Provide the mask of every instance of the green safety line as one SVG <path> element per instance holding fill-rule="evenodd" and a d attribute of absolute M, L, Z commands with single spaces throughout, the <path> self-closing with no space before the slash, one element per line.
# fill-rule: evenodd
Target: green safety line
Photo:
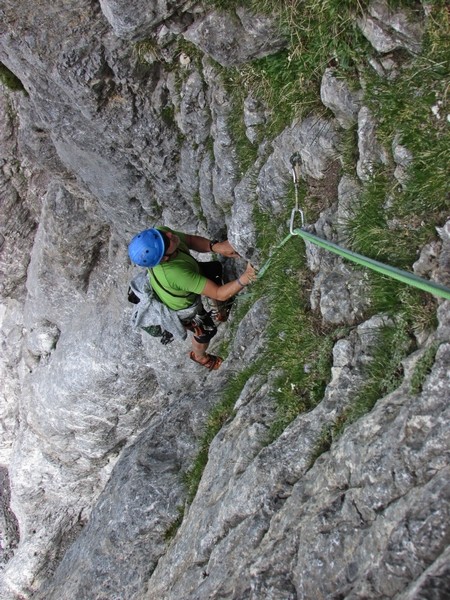
<path fill-rule="evenodd" d="M 290 233 L 282 240 L 282 242 L 275 247 L 272 252 L 271 255 L 264 265 L 258 270 L 258 278 L 262 277 L 270 265 L 270 264 L 272 260 L 273 256 L 277 250 L 282 248 L 285 244 L 292 236 Z"/>
<path fill-rule="evenodd" d="M 275 251 L 283 246 L 293 235 L 297 235 L 310 242 L 316 245 L 367 268 L 407 284 L 443 298 L 450 300 L 450 289 L 437 283 L 422 278 L 414 274 L 380 262 L 343 248 L 334 243 L 319 237 L 302 229 L 294 229 L 293 234 L 289 233 L 287 237 L 273 250 Z M 269 266 L 272 259 L 272 255 L 258 272 L 258 277 L 262 277 Z"/>

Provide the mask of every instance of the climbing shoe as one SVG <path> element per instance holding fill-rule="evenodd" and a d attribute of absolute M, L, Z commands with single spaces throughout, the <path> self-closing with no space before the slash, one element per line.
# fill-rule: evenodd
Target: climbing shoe
<path fill-rule="evenodd" d="M 210 354 L 206 353 L 202 358 L 197 357 L 193 351 L 190 351 L 190 359 L 211 371 L 219 369 L 223 361 L 223 358 Z"/>

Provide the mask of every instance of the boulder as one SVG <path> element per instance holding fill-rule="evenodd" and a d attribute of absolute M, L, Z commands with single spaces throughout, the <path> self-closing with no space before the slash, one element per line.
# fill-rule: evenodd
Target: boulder
<path fill-rule="evenodd" d="M 423 18 L 417 17 L 417 13 L 411 9 L 403 8 L 396 10 L 390 8 L 386 0 L 374 0 L 369 5 L 367 14 L 358 21 L 359 26 L 362 32 L 377 51 L 381 53 L 387 53 L 395 49 L 404 48 L 415 54 L 420 53 L 424 29 L 423 22 Z"/>
<path fill-rule="evenodd" d="M 349 129 L 357 123 L 359 111 L 361 107 L 362 95 L 362 91 L 352 91 L 348 83 L 345 79 L 337 77 L 333 68 L 326 69 L 322 78 L 320 94 L 322 102 L 326 107 L 333 111 L 339 124 L 345 129 Z"/>
<path fill-rule="evenodd" d="M 186 39 L 196 45 L 206 54 L 225 67 L 237 65 L 272 54 L 285 47 L 286 42 L 279 33 L 272 18 L 256 14 L 252 11 L 243 7 L 238 7 L 235 14 L 230 12 L 214 11 L 195 21 L 183 34 Z"/>

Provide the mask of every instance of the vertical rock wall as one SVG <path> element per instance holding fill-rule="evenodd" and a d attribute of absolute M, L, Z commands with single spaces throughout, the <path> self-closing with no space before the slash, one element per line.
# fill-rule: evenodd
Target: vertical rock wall
<path fill-rule="evenodd" d="M 0 524 L 3 567 L 0 588 L 2 598 L 88 599 L 233 598 L 418 598 L 424 589 L 445 590 L 448 538 L 448 358 L 450 339 L 448 303 L 440 303 L 438 329 L 405 364 L 406 382 L 353 427 L 311 468 L 310 457 L 325 426 L 342 410 L 351 391 L 361 386 L 363 367 L 373 352 L 373 332 L 384 324 L 381 316 L 360 324 L 366 305 L 364 283 L 350 268 L 311 247 L 306 250 L 314 281 L 310 302 L 327 323 L 350 324 L 355 329 L 334 347 L 332 376 L 322 403 L 312 412 L 297 418 L 276 442 L 266 446 L 266 434 L 275 410 L 271 392 L 275 376 L 250 378 L 235 407 L 236 415 L 214 440 L 199 491 L 172 543 L 165 536 L 185 505 L 186 492 L 179 475 L 191 465 L 207 414 L 231 374 L 256 359 L 264 344 L 267 308 L 262 300 L 240 323 L 229 357 L 219 374 L 199 373 L 186 363 L 186 344 L 176 341 L 166 351 L 156 340 L 130 330 L 126 291 L 132 272 L 125 250 L 131 233 L 157 222 L 214 238 L 227 234 L 242 255 L 258 260 L 253 207 L 273 216 L 280 214 L 290 182 L 290 155 L 300 150 L 303 177 L 326 198 L 327 207 L 314 227 L 324 237 L 334 237 L 341 217 L 358 201 L 360 182 L 340 177 L 336 164 L 342 131 L 358 122 L 359 139 L 358 176 L 364 182 L 375 164 L 387 160 L 388 152 L 375 141 L 375 126 L 361 98 L 328 68 L 322 81 L 321 100 L 336 115 L 332 120 L 316 116 L 292 124 L 274 140 L 262 140 L 255 165 L 242 174 L 229 124 L 233 108 L 220 79 L 220 67 L 239 64 L 277 51 L 286 44 L 271 21 L 240 7 L 233 12 L 212 11 L 190 2 L 91 1 L 19 2 L 3 0 L 0 7 L 0 61 L 19 77 L 27 93 L 0 88 L 0 132 L 3 150 L 0 174 L 2 222 L 0 234 L 1 296 L 1 482 Z M 360 27 L 380 53 L 397 46 L 417 52 L 424 22 L 407 27 L 401 14 L 384 13 L 383 2 L 373 2 Z M 420 393 L 411 392 L 408 376 L 427 346 L 438 344 L 435 364 Z M 445 280 L 450 252 L 448 226 L 444 224 L 432 266 L 424 256 L 419 268 Z M 255 141 L 253 127 L 266 118 L 264 110 L 249 99 L 243 109 L 248 136 Z M 187 53 L 182 40 L 193 42 L 200 57 Z"/>

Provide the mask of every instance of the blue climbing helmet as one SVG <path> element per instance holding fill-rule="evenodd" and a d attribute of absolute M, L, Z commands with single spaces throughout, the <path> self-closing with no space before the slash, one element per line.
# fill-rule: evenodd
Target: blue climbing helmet
<path fill-rule="evenodd" d="M 128 247 L 129 258 L 136 264 L 143 267 L 151 268 L 159 264 L 165 252 L 165 244 L 161 232 L 154 228 L 151 228 L 143 231 L 136 235 L 131 241 Z"/>

